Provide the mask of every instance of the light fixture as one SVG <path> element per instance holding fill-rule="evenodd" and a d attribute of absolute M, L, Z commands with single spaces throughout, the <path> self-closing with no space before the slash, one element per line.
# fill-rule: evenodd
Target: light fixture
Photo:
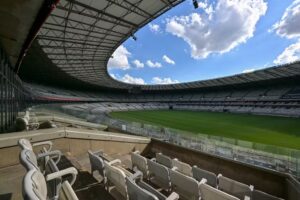
<path fill-rule="evenodd" d="M 137 40 L 137 37 L 133 34 L 131 34 L 132 39 L 135 41 Z"/>

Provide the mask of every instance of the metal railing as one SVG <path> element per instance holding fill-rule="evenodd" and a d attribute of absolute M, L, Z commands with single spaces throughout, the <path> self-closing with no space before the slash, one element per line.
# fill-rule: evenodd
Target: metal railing
<path fill-rule="evenodd" d="M 22 85 L 22 83 L 18 76 L 14 72 L 9 62 L 8 58 L 3 50 L 0 45 L 0 133 L 5 132 L 12 130 L 18 112 L 25 108 L 26 100 L 26 93 Z"/>

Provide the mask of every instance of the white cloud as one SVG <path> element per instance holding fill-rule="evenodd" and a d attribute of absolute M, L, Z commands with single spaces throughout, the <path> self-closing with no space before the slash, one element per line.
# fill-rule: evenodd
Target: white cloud
<path fill-rule="evenodd" d="M 160 30 L 160 26 L 158 24 L 154 24 L 150 23 L 149 26 L 150 30 L 155 33 L 158 33 Z"/>
<path fill-rule="evenodd" d="M 300 36 L 300 0 L 295 0 L 285 11 L 283 15 L 279 21 L 273 25 L 271 31 L 275 30 L 277 34 L 281 36 L 282 37 L 291 38 L 295 38 Z"/>
<path fill-rule="evenodd" d="M 175 61 L 170 58 L 166 55 L 165 55 L 162 57 L 165 62 L 169 64 L 175 65 Z"/>
<path fill-rule="evenodd" d="M 275 64 L 281 64 L 293 62 L 300 59 L 300 40 L 298 40 L 298 42 L 287 47 L 274 61 Z"/>
<path fill-rule="evenodd" d="M 162 67 L 161 63 L 157 62 L 152 62 L 151 60 L 147 60 L 146 64 L 150 67 L 153 68 L 158 68 Z"/>
<path fill-rule="evenodd" d="M 179 81 L 177 80 L 173 80 L 170 78 L 169 77 L 167 78 L 153 77 L 152 79 L 152 83 L 155 84 L 170 84 L 179 83 Z"/>
<path fill-rule="evenodd" d="M 206 2 L 201 4 L 199 9 L 205 11 L 201 13 L 193 13 L 187 16 L 171 17 L 173 18 L 167 20 L 166 31 L 182 39 L 188 43 L 191 49 L 191 56 L 196 59 L 203 59 L 214 53 L 220 53 L 220 54 L 228 52 L 239 45 L 246 42 L 249 38 L 253 37 L 255 27 L 261 16 L 265 15 L 267 8 L 267 4 L 262 0 L 218 0 L 217 4 L 212 4 L 208 5 Z"/>
<path fill-rule="evenodd" d="M 132 63 L 137 67 L 135 68 L 143 68 L 144 67 L 144 63 L 143 63 L 140 61 L 136 59 L 136 61 L 135 59 Z"/>
<path fill-rule="evenodd" d="M 117 48 L 115 52 L 112 54 L 113 58 L 110 58 L 108 62 L 108 68 L 113 68 L 125 70 L 129 69 L 130 67 L 128 60 L 128 56 L 132 55 L 131 54 L 122 44 L 121 46 Z"/>
<path fill-rule="evenodd" d="M 110 75 L 113 79 L 117 79 L 117 78 L 115 74 L 111 73 Z"/>
<path fill-rule="evenodd" d="M 251 69 L 246 69 L 241 72 L 243 73 L 250 73 L 255 71 L 255 69 L 253 68 Z"/>
<path fill-rule="evenodd" d="M 125 74 L 121 79 L 121 81 L 132 84 L 140 84 L 144 85 L 145 83 L 145 81 L 141 78 L 133 77 L 128 74 Z"/>

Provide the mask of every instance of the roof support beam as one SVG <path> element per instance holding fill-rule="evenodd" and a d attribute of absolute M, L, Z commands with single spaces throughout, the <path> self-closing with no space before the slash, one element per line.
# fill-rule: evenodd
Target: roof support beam
<path fill-rule="evenodd" d="M 107 41 L 119 42 L 119 40 L 107 38 L 94 36 L 92 35 L 83 34 L 78 32 L 66 30 L 57 29 L 44 26 L 42 29 L 45 29 L 51 31 L 55 31 L 63 33 L 68 34 L 80 35 L 81 36 L 93 38 L 101 40 L 102 39 L 109 40 Z M 102 35 L 105 35 L 105 33 L 102 33 Z"/>
<path fill-rule="evenodd" d="M 77 5 L 83 7 L 85 9 L 93 11 L 98 13 L 104 16 L 106 16 L 117 21 L 127 24 L 135 28 L 139 27 L 138 26 L 138 25 L 124 19 L 108 13 L 102 10 L 100 10 L 86 4 L 80 2 L 76 0 L 65 0 L 67 1 L 73 4 L 73 5 Z M 81 14 L 83 14 L 82 11 Z"/>
<path fill-rule="evenodd" d="M 123 36 L 127 34 L 125 33 L 119 32 L 114 30 L 98 26 L 94 26 L 94 27 L 105 31 L 109 31 L 117 34 L 120 36 Z M 93 24 L 91 24 L 83 22 L 73 19 L 70 19 L 69 17 L 68 21 L 73 22 L 74 22 L 80 25 L 93 26 Z M 66 25 L 62 24 L 57 24 L 46 22 L 46 24 L 56 25 L 64 28 L 65 26 Z M 65 18 L 58 15 L 53 14 L 50 16 L 56 17 L 62 19 L 66 20 L 65 19 Z M 78 27 L 69 26 L 67 25 L 66 27 L 69 28 L 76 28 Z M 87 29 L 79 29 L 81 30 L 88 31 Z M 95 32 L 97 31 L 92 31 Z"/>
<path fill-rule="evenodd" d="M 39 34 L 38 39 L 45 40 L 55 41 L 62 42 L 76 42 L 77 44 L 77 40 L 79 42 L 81 42 L 84 40 L 79 39 L 67 38 L 58 37 L 46 36 L 40 35 Z M 84 41 L 85 43 L 86 45 L 90 45 L 90 44 L 94 45 L 98 44 L 98 43 L 111 45 L 115 45 L 116 42 L 97 41 L 90 40 L 86 40 Z"/>
<path fill-rule="evenodd" d="M 152 18 L 153 16 L 151 14 L 144 10 L 140 8 L 134 4 L 125 0 L 109 0 L 107 1 L 121 7 L 130 11 L 145 18 L 150 18 L 148 17 Z"/>

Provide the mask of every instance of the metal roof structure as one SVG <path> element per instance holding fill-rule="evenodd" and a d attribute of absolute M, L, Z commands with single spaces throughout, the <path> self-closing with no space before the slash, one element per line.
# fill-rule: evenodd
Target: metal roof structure
<path fill-rule="evenodd" d="M 226 77 L 202 81 L 165 85 L 136 85 L 124 83 L 113 79 L 108 73 L 107 68 L 107 64 L 113 53 L 124 41 L 134 35 L 135 32 L 154 19 L 168 10 L 185 0 L 60 0 L 55 9 L 43 24 L 39 32 L 25 61 L 29 61 L 29 66 L 24 67 L 23 71 L 28 70 L 26 77 L 27 81 L 39 76 L 42 82 L 48 80 L 60 81 L 63 84 L 74 84 L 78 82 L 101 88 L 120 89 L 130 89 L 138 86 L 142 90 L 154 91 L 165 90 L 199 89 L 203 88 L 242 84 L 300 76 L 300 62 L 293 63 L 253 72 Z M 34 62 L 42 57 L 43 61 L 35 66 Z"/>
<path fill-rule="evenodd" d="M 139 29 L 155 18 L 183 1 L 181 0 L 88 0 L 61 0 L 46 21 L 40 30 L 36 39 L 43 51 L 55 65 L 70 76 L 93 85 L 106 86 L 114 88 L 127 88 L 131 86 L 114 80 L 107 74 L 107 63 L 116 48 L 135 33 Z"/>
<path fill-rule="evenodd" d="M 14 66 L 19 58 L 21 50 L 24 44 L 32 26 L 38 14 L 38 13 L 42 6 L 43 2 L 39 0 L 16 1 L 8 0 L 0 0 L 0 41 L 2 48 L 4 48 L 10 62 Z"/>

